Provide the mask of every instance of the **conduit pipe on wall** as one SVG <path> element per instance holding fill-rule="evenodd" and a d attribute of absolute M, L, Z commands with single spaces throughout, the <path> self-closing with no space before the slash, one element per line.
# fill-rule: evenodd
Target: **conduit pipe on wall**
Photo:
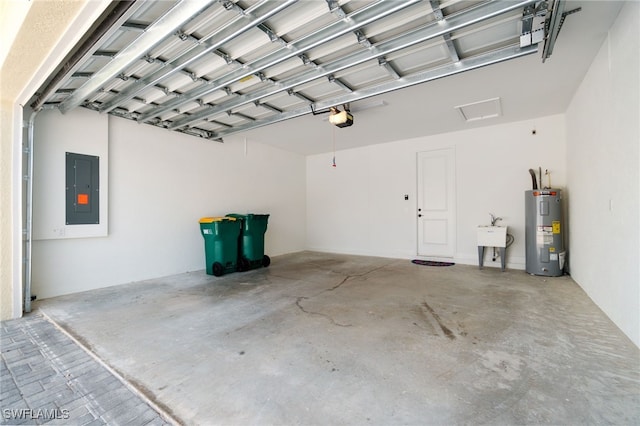
<path fill-rule="evenodd" d="M 32 259 L 32 245 L 33 223 L 33 181 L 34 169 L 33 165 L 34 161 L 34 125 L 37 114 L 44 109 L 54 109 L 56 106 L 51 105 L 35 110 L 33 110 L 27 123 L 27 145 L 24 150 L 27 155 L 27 169 L 25 175 L 27 182 L 25 198 L 25 218 L 24 243 L 23 247 L 24 251 L 24 263 L 25 267 L 24 280 L 24 312 L 31 312 L 31 307 Z"/>
<path fill-rule="evenodd" d="M 35 118 L 40 109 L 32 111 L 28 121 L 27 128 L 27 145 L 25 152 L 28 156 L 26 175 L 27 182 L 25 198 L 25 204 L 26 223 L 24 243 L 24 262 L 25 266 L 24 299 L 24 312 L 31 312 L 31 287 L 32 265 L 32 245 L 33 193 L 33 168 L 34 124 Z"/>

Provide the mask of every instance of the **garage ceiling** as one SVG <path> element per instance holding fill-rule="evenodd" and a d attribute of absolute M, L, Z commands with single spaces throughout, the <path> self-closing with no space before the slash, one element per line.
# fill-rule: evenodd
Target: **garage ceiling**
<path fill-rule="evenodd" d="M 564 22 L 581 18 L 568 16 L 581 5 L 555 0 L 493 1 L 343 0 L 258 0 L 142 1 L 116 1 L 37 93 L 32 107 L 56 107 L 65 112 L 80 106 L 147 124 L 211 140 L 218 140 L 293 118 L 309 115 L 320 122 L 318 115 L 328 113 L 332 107 L 352 109 L 358 123 L 358 110 L 387 105 L 386 94 L 397 103 L 399 94 L 406 96 L 408 88 L 424 87 L 435 80 L 530 55 L 540 64 L 551 55 L 555 39 Z M 462 99 L 465 105 L 484 99 Z M 442 103 L 442 99 L 430 99 L 431 103 Z"/>

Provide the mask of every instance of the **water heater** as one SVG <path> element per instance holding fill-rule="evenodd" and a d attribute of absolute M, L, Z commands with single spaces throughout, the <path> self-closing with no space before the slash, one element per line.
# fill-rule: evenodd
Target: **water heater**
<path fill-rule="evenodd" d="M 526 271 L 531 274 L 545 276 L 559 276 L 563 275 L 565 256 L 563 233 L 562 206 L 561 189 L 535 189 L 525 191 L 525 217 Z"/>

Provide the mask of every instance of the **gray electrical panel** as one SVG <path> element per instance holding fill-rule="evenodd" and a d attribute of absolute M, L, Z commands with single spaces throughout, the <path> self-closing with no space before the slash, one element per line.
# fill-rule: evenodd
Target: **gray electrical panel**
<path fill-rule="evenodd" d="M 66 155 L 66 225 L 85 224 L 99 224 L 99 157 L 67 152 Z"/>
<path fill-rule="evenodd" d="M 525 191 L 525 223 L 526 271 L 531 274 L 546 276 L 559 276 L 563 275 L 565 256 L 563 233 L 562 202 L 561 189 L 547 189 L 541 190 L 535 189 Z"/>

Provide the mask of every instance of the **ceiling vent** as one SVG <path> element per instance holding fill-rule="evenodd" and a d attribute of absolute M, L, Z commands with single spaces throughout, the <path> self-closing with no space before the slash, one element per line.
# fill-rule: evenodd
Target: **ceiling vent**
<path fill-rule="evenodd" d="M 458 106 L 455 107 L 460 113 L 463 119 L 468 122 L 481 120 L 491 118 L 498 117 L 502 115 L 501 105 L 499 97 L 490 99 Z"/>

